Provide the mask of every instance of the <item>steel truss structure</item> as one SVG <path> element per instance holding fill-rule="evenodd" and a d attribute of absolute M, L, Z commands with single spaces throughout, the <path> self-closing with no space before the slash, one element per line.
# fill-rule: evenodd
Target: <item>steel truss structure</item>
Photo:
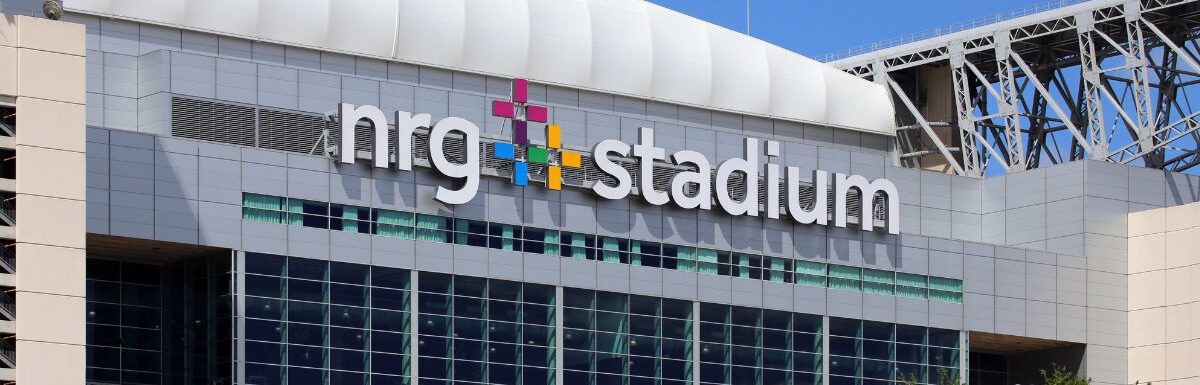
<path fill-rule="evenodd" d="M 1083 159 L 1094 159 L 1174 171 L 1186 171 L 1200 164 L 1200 72 L 1200 0 L 1095 0 L 835 61 L 830 64 L 890 88 L 896 105 L 898 162 L 907 167 L 935 169 L 960 175 L 982 176 Z"/>

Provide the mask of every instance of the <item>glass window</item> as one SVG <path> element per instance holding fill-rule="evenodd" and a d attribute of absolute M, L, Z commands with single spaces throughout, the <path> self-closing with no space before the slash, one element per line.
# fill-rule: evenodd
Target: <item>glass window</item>
<path fill-rule="evenodd" d="M 242 216 L 243 220 L 270 223 L 283 224 L 286 217 L 285 198 L 249 193 L 243 193 L 242 198 Z"/>
<path fill-rule="evenodd" d="M 828 265 L 829 287 L 835 289 L 848 290 L 861 291 L 862 277 L 862 273 L 860 268 L 848 266 L 836 265 Z"/>

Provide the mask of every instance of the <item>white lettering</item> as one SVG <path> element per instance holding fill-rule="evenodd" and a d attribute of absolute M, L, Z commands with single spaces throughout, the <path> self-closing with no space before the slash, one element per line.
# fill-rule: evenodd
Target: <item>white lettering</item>
<path fill-rule="evenodd" d="M 438 186 L 435 197 L 439 201 L 449 204 L 460 204 L 468 202 L 473 199 L 478 190 L 480 177 L 479 146 L 479 128 L 465 119 L 450 117 L 441 120 L 431 129 L 429 141 L 429 149 L 431 161 L 435 168 L 444 175 L 454 178 L 463 178 L 462 186 L 456 190 L 449 189 L 442 186 Z M 465 148 L 465 162 L 460 164 L 452 162 L 444 153 L 443 144 L 448 134 L 453 131 L 457 131 L 464 136 Z"/>
<path fill-rule="evenodd" d="M 354 105 L 340 102 L 338 110 L 338 119 L 340 123 L 340 157 L 342 163 L 354 163 L 356 158 L 355 139 L 355 134 L 357 123 L 362 120 L 366 120 L 370 125 L 373 132 L 374 140 L 372 148 L 374 167 L 387 168 L 389 161 L 387 141 L 387 131 L 386 116 L 378 107 L 367 105 L 355 107 Z"/>
<path fill-rule="evenodd" d="M 615 140 L 603 140 L 593 148 L 593 158 L 600 170 L 616 179 L 616 185 L 610 186 L 599 180 L 593 187 L 594 192 L 604 198 L 616 200 L 625 198 L 630 192 L 632 185 L 632 178 L 628 171 L 608 157 L 610 153 L 624 157 L 629 156 L 630 148 L 628 144 Z"/>
<path fill-rule="evenodd" d="M 638 159 L 640 167 L 640 178 L 639 189 L 642 196 L 647 202 L 656 205 L 662 205 L 669 202 L 670 198 L 666 192 L 662 192 L 655 190 L 654 185 L 653 171 L 655 161 L 665 159 L 665 149 L 654 146 L 654 130 L 651 128 L 641 127 L 639 135 L 639 143 L 633 146 L 633 156 Z"/>
<path fill-rule="evenodd" d="M 852 175 L 848 176 L 837 172 L 834 179 L 835 201 L 835 226 L 845 228 L 848 214 L 846 194 L 853 188 L 860 191 L 860 226 L 863 231 L 870 231 L 874 228 L 873 213 L 873 198 L 878 192 L 882 192 L 888 204 L 887 223 L 887 231 L 892 234 L 899 234 L 898 212 L 899 208 L 897 199 L 898 193 L 894 184 L 885 179 L 878 179 L 868 182 L 865 177 L 858 175 Z"/>
<path fill-rule="evenodd" d="M 721 207 L 728 213 L 732 215 L 743 215 L 758 216 L 758 210 L 758 153 L 757 140 L 753 138 L 744 138 L 744 158 L 731 158 L 723 162 L 718 166 L 715 178 L 717 200 Z M 729 191 L 729 181 L 735 171 L 745 174 L 745 194 L 741 201 L 734 200 Z"/>
<path fill-rule="evenodd" d="M 410 113 L 401 111 L 396 111 L 396 123 L 398 132 L 396 149 L 397 155 L 397 168 L 401 170 L 410 171 L 412 168 L 412 156 L 413 152 L 412 143 L 412 137 L 415 130 L 419 127 L 429 127 L 431 122 L 431 116 L 428 114 L 418 114 L 414 115 Z"/>
<path fill-rule="evenodd" d="M 678 165 L 690 164 L 696 166 L 696 171 L 681 171 L 674 176 L 671 182 L 671 197 L 679 207 L 686 209 L 699 208 L 705 210 L 709 210 L 711 206 L 711 166 L 708 160 L 704 155 L 694 151 L 685 150 L 676 152 L 672 156 L 672 161 Z M 693 196 L 687 196 L 686 189 L 689 184 L 697 185 L 697 193 Z"/>

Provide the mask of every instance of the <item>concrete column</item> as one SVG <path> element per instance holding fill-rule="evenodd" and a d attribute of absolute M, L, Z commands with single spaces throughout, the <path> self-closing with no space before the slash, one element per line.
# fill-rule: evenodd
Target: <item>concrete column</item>
<path fill-rule="evenodd" d="M 80 384 L 85 380 L 85 284 L 86 264 L 85 241 L 85 28 L 81 25 L 22 16 L 7 16 L 0 23 L 15 31 L 16 43 L 0 41 L 1 49 L 15 53 L 15 102 L 18 114 L 15 143 L 17 167 L 16 198 L 17 225 L 15 231 L 18 263 L 16 300 L 17 314 L 16 342 L 18 383 L 55 384 Z M 0 79 L 7 79 L 11 75 L 0 73 Z M 0 84 L 0 92 L 11 88 Z M 0 70 L 13 70 L 1 64 Z"/>

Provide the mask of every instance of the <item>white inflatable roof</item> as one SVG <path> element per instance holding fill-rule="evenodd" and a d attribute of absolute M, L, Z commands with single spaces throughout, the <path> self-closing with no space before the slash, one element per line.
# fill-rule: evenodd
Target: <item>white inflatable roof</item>
<path fill-rule="evenodd" d="M 534 81 L 756 115 L 894 135 L 893 105 L 885 88 L 771 44 L 641 0 L 65 0 L 68 10 L 266 41 L 506 77 L 525 77 Z"/>

